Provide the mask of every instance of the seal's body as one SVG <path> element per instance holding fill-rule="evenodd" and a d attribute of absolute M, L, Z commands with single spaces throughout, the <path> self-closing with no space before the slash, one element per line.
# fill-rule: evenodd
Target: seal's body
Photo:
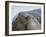
<path fill-rule="evenodd" d="M 20 12 L 16 18 L 17 19 L 13 22 L 17 22 L 15 24 L 15 28 L 14 26 L 13 30 L 35 30 L 40 29 L 40 24 L 36 18 L 31 14 L 26 13 L 24 12 Z"/>

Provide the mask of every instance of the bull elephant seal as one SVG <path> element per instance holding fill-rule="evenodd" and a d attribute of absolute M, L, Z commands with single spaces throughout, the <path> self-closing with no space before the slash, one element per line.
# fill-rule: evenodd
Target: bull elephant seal
<path fill-rule="evenodd" d="M 21 12 L 23 13 L 20 12 L 16 18 L 16 21 L 15 30 L 27 30 L 27 28 L 28 20 L 31 18 L 28 16 L 23 14 L 25 13 Z M 14 20 L 13 24 L 15 22 Z"/>

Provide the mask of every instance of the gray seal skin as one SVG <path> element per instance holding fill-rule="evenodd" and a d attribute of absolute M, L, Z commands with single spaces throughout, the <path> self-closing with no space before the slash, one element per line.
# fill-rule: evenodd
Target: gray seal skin
<path fill-rule="evenodd" d="M 33 12 L 31 11 L 23 11 L 25 12 L 21 11 L 23 12 L 19 12 L 17 17 L 16 18 L 12 23 L 12 25 L 14 25 L 12 28 L 13 32 L 15 30 L 19 31 L 17 30 L 37 30 L 41 29 L 41 21 L 38 20 L 41 20 L 41 17 L 36 14 L 38 16 L 33 15 Z M 33 11 L 36 12 L 36 11 L 37 10 Z M 39 10 L 39 9 L 38 8 L 38 10 Z M 31 12 L 32 12 L 32 13 L 31 14 Z M 40 12 L 39 11 L 39 13 L 40 13 Z"/>

